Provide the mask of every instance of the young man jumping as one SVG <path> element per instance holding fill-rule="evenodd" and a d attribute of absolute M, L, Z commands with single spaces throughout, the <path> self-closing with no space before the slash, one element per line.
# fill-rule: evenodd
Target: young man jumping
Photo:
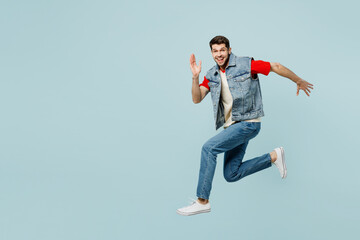
<path fill-rule="evenodd" d="M 190 66 L 192 73 L 192 98 L 194 103 L 200 103 L 210 91 L 211 93 L 216 130 L 224 125 L 224 130 L 210 139 L 203 145 L 201 155 L 201 162 L 197 190 L 198 199 L 190 205 L 176 210 L 178 214 L 187 216 L 211 211 L 209 199 L 216 163 L 217 154 L 224 153 L 224 167 L 223 171 L 226 181 L 234 182 L 244 177 L 267 168 L 274 164 L 278 169 L 282 178 L 286 178 L 287 172 L 283 147 L 276 148 L 271 152 L 243 162 L 245 151 L 250 140 L 259 134 L 261 123 L 261 119 L 264 115 L 259 79 L 258 74 L 268 75 L 270 71 L 291 80 L 297 84 L 297 96 L 302 89 L 308 97 L 311 89 L 313 89 L 313 85 L 302 79 L 281 64 L 256 60 L 250 57 L 238 57 L 231 53 L 229 40 L 223 36 L 216 36 L 209 43 L 212 56 L 217 64 L 207 72 L 203 82 L 199 85 L 199 77 L 201 70 L 201 60 L 197 66 L 194 54 L 190 56 Z"/>

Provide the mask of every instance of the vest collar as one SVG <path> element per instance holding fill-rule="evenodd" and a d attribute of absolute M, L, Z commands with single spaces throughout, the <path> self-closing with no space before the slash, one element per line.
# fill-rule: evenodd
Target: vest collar
<path fill-rule="evenodd" d="M 229 57 L 229 62 L 228 66 L 235 66 L 236 64 L 235 56 L 232 52 Z"/>

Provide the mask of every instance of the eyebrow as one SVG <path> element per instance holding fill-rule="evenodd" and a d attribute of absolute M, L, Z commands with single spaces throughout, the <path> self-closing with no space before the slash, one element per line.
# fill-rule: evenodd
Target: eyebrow
<path fill-rule="evenodd" d="M 226 47 L 222 47 L 224 48 L 218 49 L 220 50 L 226 50 Z M 211 50 L 216 51 L 217 49 L 213 49 Z"/>

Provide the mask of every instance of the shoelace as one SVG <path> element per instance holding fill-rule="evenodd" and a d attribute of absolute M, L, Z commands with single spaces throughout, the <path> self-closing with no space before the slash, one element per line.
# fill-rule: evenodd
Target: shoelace
<path fill-rule="evenodd" d="M 198 201 L 192 198 L 188 197 L 188 199 L 190 200 L 189 204 L 190 202 L 190 205 L 192 205 L 196 203 Z"/>

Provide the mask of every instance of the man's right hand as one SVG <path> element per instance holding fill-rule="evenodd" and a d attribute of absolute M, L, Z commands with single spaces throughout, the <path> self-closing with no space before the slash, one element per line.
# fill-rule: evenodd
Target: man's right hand
<path fill-rule="evenodd" d="M 190 59 L 190 67 L 194 78 L 195 77 L 199 77 L 200 71 L 201 73 L 201 60 L 199 61 L 199 65 L 196 64 L 196 60 L 194 54 L 191 54 Z"/>
<path fill-rule="evenodd" d="M 190 67 L 193 75 L 192 80 L 192 98 L 194 103 L 199 103 L 202 101 L 209 91 L 206 87 L 202 86 L 200 88 L 199 83 L 199 75 L 201 71 L 201 60 L 199 61 L 199 65 L 196 64 L 196 60 L 194 54 L 191 54 L 190 59 Z"/>

